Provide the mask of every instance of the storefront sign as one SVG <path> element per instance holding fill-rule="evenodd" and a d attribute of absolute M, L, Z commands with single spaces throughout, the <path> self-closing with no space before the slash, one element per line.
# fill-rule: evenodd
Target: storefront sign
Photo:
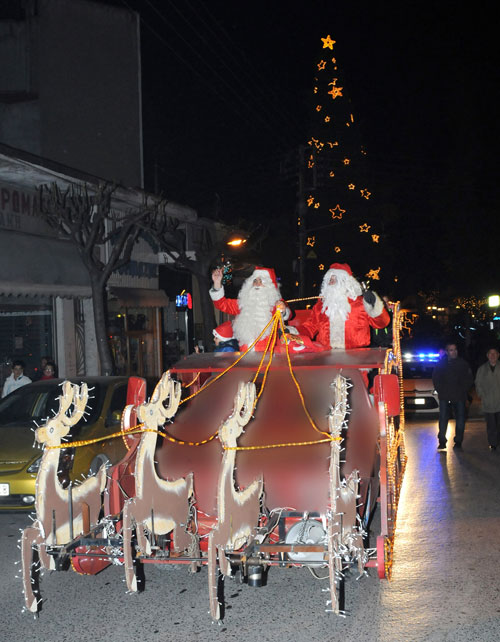
<path fill-rule="evenodd" d="M 4 184 L 0 186 L 0 228 L 37 233 L 50 233 L 50 227 L 39 217 L 38 202 L 38 196 L 35 190 L 23 190 Z"/>

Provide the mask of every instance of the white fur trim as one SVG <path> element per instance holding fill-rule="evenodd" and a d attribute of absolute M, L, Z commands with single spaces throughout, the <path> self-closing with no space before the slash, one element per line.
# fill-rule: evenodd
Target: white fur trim
<path fill-rule="evenodd" d="M 372 291 L 375 296 L 375 303 L 371 306 L 363 299 L 364 308 L 368 315 L 373 318 L 377 317 L 382 313 L 384 309 L 384 305 L 378 294 Z"/>
<path fill-rule="evenodd" d="M 215 301 L 222 299 L 225 295 L 224 288 L 223 286 L 218 290 L 213 289 L 215 288 L 211 288 L 209 292 L 212 300 Z"/>

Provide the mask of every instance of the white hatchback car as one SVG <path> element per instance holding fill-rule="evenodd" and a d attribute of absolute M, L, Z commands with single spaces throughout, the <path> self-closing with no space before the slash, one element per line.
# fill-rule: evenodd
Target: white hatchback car
<path fill-rule="evenodd" d="M 439 412 L 438 396 L 433 384 L 432 377 L 432 372 L 440 357 L 439 353 L 429 352 L 405 352 L 403 356 L 404 405 L 406 413 L 410 414 L 414 413 L 432 415 L 437 415 Z"/>

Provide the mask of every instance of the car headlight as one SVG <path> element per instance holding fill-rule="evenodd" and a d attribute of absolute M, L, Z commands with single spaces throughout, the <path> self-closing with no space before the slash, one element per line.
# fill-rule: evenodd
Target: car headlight
<path fill-rule="evenodd" d="M 41 456 L 35 460 L 27 469 L 28 474 L 29 473 L 37 473 L 41 464 L 42 456 Z"/>

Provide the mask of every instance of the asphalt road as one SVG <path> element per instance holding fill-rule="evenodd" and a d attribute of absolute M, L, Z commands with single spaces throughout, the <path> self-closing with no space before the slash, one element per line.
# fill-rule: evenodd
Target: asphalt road
<path fill-rule="evenodd" d="M 146 567 L 147 583 L 145 593 L 127 595 L 121 566 L 112 566 L 96 576 L 79 576 L 74 571 L 45 573 L 41 586 L 45 606 L 38 617 L 22 612 L 20 569 L 18 544 L 19 530 L 29 522 L 26 514 L 0 514 L 0 603 L 0 639 L 10 642 L 90 642 L 167 641 L 178 642 L 202 640 L 279 641 L 406 642 L 492 642 L 500 639 L 500 581 L 498 575 L 500 547 L 500 452 L 488 452 L 484 424 L 476 419 L 468 423 L 463 451 L 436 452 L 437 422 L 408 422 L 406 436 L 409 459 L 402 491 L 395 546 L 395 559 L 392 581 L 379 581 L 374 570 L 360 580 L 350 577 L 346 583 L 347 618 L 340 618 L 325 611 L 326 585 L 304 569 L 270 569 L 267 586 L 258 590 L 228 579 L 225 586 L 226 614 L 223 625 L 212 624 L 208 611 L 207 569 L 193 576 L 184 568 Z"/>

